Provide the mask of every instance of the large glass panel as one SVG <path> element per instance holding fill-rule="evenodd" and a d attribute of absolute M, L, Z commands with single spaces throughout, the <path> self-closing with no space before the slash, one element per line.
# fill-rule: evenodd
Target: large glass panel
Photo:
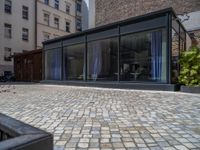
<path fill-rule="evenodd" d="M 56 48 L 58 49 L 54 49 L 45 51 L 45 79 L 48 80 L 61 80 L 61 48 Z"/>
<path fill-rule="evenodd" d="M 156 31 L 151 31 L 138 33 L 122 36 L 121 40 L 120 55 L 120 79 L 123 81 L 147 81 L 166 82 L 166 59 L 167 61 L 166 54 L 166 31 L 164 30 L 154 30 Z"/>
<path fill-rule="evenodd" d="M 83 80 L 84 78 L 84 56 L 85 44 L 75 44 L 77 45 L 69 46 L 65 47 L 64 50 L 64 79 L 67 80 Z"/>
<path fill-rule="evenodd" d="M 172 76 L 171 81 L 172 83 L 176 83 L 178 78 L 179 67 L 178 63 L 179 57 L 179 35 L 173 28 L 172 31 Z"/>
<path fill-rule="evenodd" d="M 110 39 L 100 40 L 88 43 L 88 47 L 87 64 L 87 70 L 88 80 L 94 80 L 92 81 L 101 80 L 105 80 L 112 81 L 117 80 L 118 74 L 118 50 L 118 38 L 112 38 Z"/>

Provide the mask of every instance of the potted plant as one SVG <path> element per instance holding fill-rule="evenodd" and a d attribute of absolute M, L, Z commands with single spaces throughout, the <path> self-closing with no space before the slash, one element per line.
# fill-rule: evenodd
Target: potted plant
<path fill-rule="evenodd" d="M 180 56 L 180 66 L 181 66 L 179 78 L 179 82 L 182 86 L 181 87 L 181 91 L 184 92 L 196 93 L 200 93 L 200 48 L 193 46 L 187 51 L 182 52 Z"/>

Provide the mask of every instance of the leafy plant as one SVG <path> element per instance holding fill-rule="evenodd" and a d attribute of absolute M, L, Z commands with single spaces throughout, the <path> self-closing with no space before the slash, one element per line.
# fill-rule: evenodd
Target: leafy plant
<path fill-rule="evenodd" d="M 200 48 L 193 46 L 187 51 L 182 52 L 180 58 L 180 66 L 181 66 L 179 78 L 179 83 L 188 86 L 200 86 Z"/>

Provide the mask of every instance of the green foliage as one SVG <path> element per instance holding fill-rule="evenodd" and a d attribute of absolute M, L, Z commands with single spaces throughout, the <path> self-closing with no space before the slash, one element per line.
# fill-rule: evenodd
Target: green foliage
<path fill-rule="evenodd" d="M 179 78 L 179 83 L 188 86 L 200 86 L 200 48 L 196 47 L 192 47 L 187 51 L 185 51 L 181 53 L 180 60 L 180 64 L 181 68 Z"/>

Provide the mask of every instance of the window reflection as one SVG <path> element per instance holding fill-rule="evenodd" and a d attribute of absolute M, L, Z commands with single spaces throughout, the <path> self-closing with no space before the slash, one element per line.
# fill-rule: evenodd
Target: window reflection
<path fill-rule="evenodd" d="M 103 80 L 111 80 L 109 81 L 117 80 L 118 72 L 117 65 L 118 67 L 118 61 L 117 57 L 118 51 L 118 38 L 111 38 L 113 39 L 100 40 L 88 43 L 87 68 L 88 81 L 89 80 L 94 80 L 92 81 Z"/>
<path fill-rule="evenodd" d="M 120 75 L 121 80 L 126 81 L 155 81 L 166 82 L 166 40 L 165 38 L 166 36 L 162 30 L 156 30 L 158 31 L 145 32 L 134 34 L 124 36 L 121 38 L 120 59 Z"/>
<path fill-rule="evenodd" d="M 179 67 L 178 63 L 179 55 L 179 36 L 177 32 L 173 29 L 172 32 L 172 79 L 171 79 L 173 84 L 174 83 L 177 81 L 178 77 Z"/>
<path fill-rule="evenodd" d="M 59 48 L 55 49 L 45 51 L 45 79 L 48 80 L 61 80 L 61 49 Z"/>
<path fill-rule="evenodd" d="M 78 45 L 69 46 L 64 48 L 64 79 L 67 80 L 83 80 L 84 76 L 84 54 L 85 44 L 76 44 Z"/>

